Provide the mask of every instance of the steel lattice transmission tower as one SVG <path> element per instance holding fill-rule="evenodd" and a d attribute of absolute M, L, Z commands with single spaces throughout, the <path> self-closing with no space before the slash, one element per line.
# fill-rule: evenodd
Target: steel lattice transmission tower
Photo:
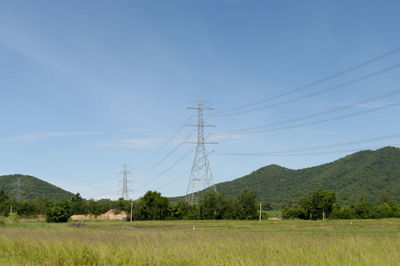
<path fill-rule="evenodd" d="M 18 202 L 19 202 L 21 197 L 20 188 L 21 184 L 20 180 L 20 176 L 18 176 L 17 179 L 17 190 L 16 197 Z"/>
<path fill-rule="evenodd" d="M 206 148 L 206 144 L 217 144 L 216 142 L 206 141 L 204 135 L 204 127 L 215 127 L 214 125 L 208 124 L 204 124 L 204 110 L 214 110 L 207 106 L 207 101 L 196 101 L 197 105 L 193 107 L 188 107 L 188 109 L 192 109 L 197 110 L 197 124 L 190 124 L 186 126 L 193 126 L 197 127 L 197 141 L 191 141 L 186 143 L 192 143 L 197 144 L 190 177 L 186 195 L 186 201 L 191 204 L 198 203 L 198 198 L 195 193 L 195 192 L 200 190 L 201 183 L 203 183 L 203 188 L 212 188 L 216 193 L 216 189 L 213 182 L 213 178 L 208 159 Z"/>
<path fill-rule="evenodd" d="M 121 197 L 125 200 L 127 200 L 129 199 L 128 190 L 128 174 L 130 173 L 127 168 L 127 164 L 125 164 L 124 163 L 122 172 L 123 177 L 122 182 L 123 184 L 122 193 Z"/>

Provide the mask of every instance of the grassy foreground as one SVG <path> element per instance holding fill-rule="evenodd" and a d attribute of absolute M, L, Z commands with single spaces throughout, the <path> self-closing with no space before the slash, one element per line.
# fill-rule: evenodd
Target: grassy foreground
<path fill-rule="evenodd" d="M 75 227 L 70 224 L 47 224 L 41 221 L 22 221 L 3 224 L 0 228 L 0 265 L 168 265 L 398 265 L 400 258 L 400 219 L 386 219 L 382 220 L 324 221 L 180 221 L 114 222 L 87 221 L 84 227 Z"/>

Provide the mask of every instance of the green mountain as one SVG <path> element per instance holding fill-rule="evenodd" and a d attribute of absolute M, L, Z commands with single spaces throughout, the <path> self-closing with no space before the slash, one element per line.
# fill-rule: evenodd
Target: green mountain
<path fill-rule="evenodd" d="M 277 165 L 270 165 L 259 169 L 246 176 L 227 182 L 220 183 L 216 185 L 218 191 L 224 192 L 227 197 L 236 197 L 242 190 L 255 190 L 259 198 L 268 202 L 274 207 L 278 207 L 297 202 L 299 198 L 318 189 L 322 189 L 336 192 L 338 201 L 344 204 L 350 204 L 355 202 L 362 197 L 369 201 L 374 202 L 379 201 L 380 197 L 383 193 L 388 194 L 394 199 L 400 200 L 400 149 L 393 147 L 386 147 L 375 151 L 367 150 L 358 152 L 340 159 L 333 162 L 314 167 L 297 170 L 288 169 Z M 179 200 L 183 197 L 171 198 L 171 201 Z M 205 193 L 202 190 L 200 194 Z"/>
<path fill-rule="evenodd" d="M 24 175 L 5 175 L 0 177 L 0 190 L 3 190 L 6 194 L 16 198 L 18 189 L 18 178 L 19 180 L 19 190 L 20 200 L 31 200 L 40 197 L 51 197 L 57 200 L 64 199 L 69 199 L 73 194 L 58 187 L 48 183 L 35 177 Z"/>

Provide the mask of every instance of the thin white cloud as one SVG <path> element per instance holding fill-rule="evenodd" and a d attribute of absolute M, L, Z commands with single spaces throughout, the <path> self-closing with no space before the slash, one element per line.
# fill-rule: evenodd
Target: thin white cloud
<path fill-rule="evenodd" d="M 157 138 L 129 138 L 131 139 L 126 139 L 120 140 L 113 142 L 107 142 L 101 143 L 98 145 L 102 147 L 119 148 L 145 148 L 150 147 L 162 141 L 163 141 L 163 139 Z"/>
<path fill-rule="evenodd" d="M 1 43 L 10 49 L 23 55 L 27 57 L 50 67 L 59 70 L 65 70 L 64 67 L 66 60 L 59 58 L 61 54 L 56 52 L 56 47 L 42 37 L 38 34 L 34 35 L 36 34 L 31 30 L 25 30 L 30 27 L 26 23 L 22 23 L 23 27 L 21 27 L 21 23 L 17 23 L 12 19 L 8 18 L 7 21 L 11 23 L 4 23 L 0 28 L 0 43 Z"/>
<path fill-rule="evenodd" d="M 104 134 L 101 132 L 41 132 L 43 133 L 23 134 L 14 136 L 0 139 L 1 142 L 29 142 L 43 140 L 51 138 L 63 137 L 78 136 L 86 136 Z"/>
<path fill-rule="evenodd" d="M 147 128 L 135 127 L 130 127 L 132 128 L 127 128 L 120 130 L 123 132 L 133 132 L 135 133 L 140 132 L 144 132 L 149 131 L 151 130 Z"/>

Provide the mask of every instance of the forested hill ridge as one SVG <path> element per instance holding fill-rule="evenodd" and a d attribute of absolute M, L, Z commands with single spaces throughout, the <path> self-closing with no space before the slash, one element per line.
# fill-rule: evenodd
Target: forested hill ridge
<path fill-rule="evenodd" d="M 32 200 L 36 198 L 43 197 L 49 197 L 53 198 L 57 200 L 66 199 L 70 199 L 73 194 L 60 188 L 56 186 L 39 179 L 35 177 L 24 175 L 4 175 L 0 177 L 0 190 L 4 190 L 5 194 L 15 198 L 17 197 L 18 179 L 19 177 L 19 190 L 20 200 Z"/>
<path fill-rule="evenodd" d="M 394 199 L 400 200 L 400 149 L 393 147 L 385 147 L 375 151 L 367 150 L 358 152 L 337 160 L 333 162 L 314 167 L 297 170 L 292 170 L 276 165 L 270 165 L 259 169 L 246 176 L 227 182 L 220 183 L 216 185 L 217 191 L 222 192 L 229 197 L 237 197 L 242 190 L 256 190 L 259 199 L 266 201 L 276 207 L 287 205 L 296 202 L 307 193 L 311 193 L 319 189 L 329 190 L 335 192 L 339 202 L 346 204 L 356 203 L 361 197 L 372 202 L 378 202 L 382 194 L 389 195 Z M 173 201 L 182 197 L 170 199 Z"/>

